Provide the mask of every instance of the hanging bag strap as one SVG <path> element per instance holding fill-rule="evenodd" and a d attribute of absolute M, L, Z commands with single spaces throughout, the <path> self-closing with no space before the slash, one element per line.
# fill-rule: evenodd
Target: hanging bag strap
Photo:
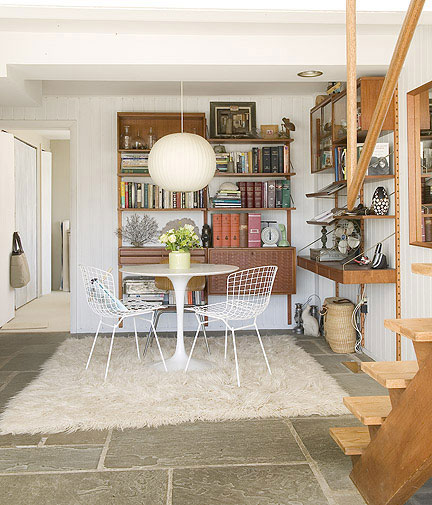
<path fill-rule="evenodd" d="M 18 232 L 14 232 L 13 235 L 13 244 L 12 255 L 20 255 L 24 253 L 22 245 L 21 239 Z"/>

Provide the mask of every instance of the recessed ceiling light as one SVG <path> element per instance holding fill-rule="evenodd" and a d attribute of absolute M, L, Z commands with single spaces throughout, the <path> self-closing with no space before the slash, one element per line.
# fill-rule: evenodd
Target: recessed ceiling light
<path fill-rule="evenodd" d="M 316 70 L 306 70 L 308 71 L 303 71 L 298 73 L 297 75 L 301 77 L 317 77 L 322 75 L 323 73 L 322 71 Z"/>

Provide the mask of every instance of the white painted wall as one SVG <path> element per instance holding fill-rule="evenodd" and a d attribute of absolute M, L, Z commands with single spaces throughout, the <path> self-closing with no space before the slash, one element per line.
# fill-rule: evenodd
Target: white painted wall
<path fill-rule="evenodd" d="M 15 299 L 14 289 L 10 287 L 10 259 L 12 248 L 12 239 L 15 228 L 15 194 L 12 189 L 14 186 L 14 136 L 5 132 L 0 132 L 0 159 L 1 173 L 0 196 L 0 214 L 2 217 L 0 224 L 0 326 L 2 326 L 7 322 L 14 317 L 14 313 L 15 309 L 14 305 Z"/>
<path fill-rule="evenodd" d="M 52 171 L 52 153 L 47 151 L 42 151 L 41 156 L 41 195 L 40 202 L 41 224 L 41 243 L 40 247 L 41 255 L 41 276 L 41 285 L 40 294 L 45 295 L 51 293 L 51 226 L 51 217 Z"/>
<path fill-rule="evenodd" d="M 116 269 L 117 261 L 116 238 L 114 234 L 117 219 L 116 204 L 116 111 L 179 111 L 179 98 L 171 96 L 130 96 L 126 97 L 110 96 L 99 97 L 47 96 L 39 108 L 0 108 L 0 120 L 40 120 L 77 121 L 76 223 L 72 217 L 72 238 L 76 232 L 77 257 L 72 266 L 72 286 L 76 280 L 76 265 L 80 263 L 91 264 L 105 268 L 112 266 Z M 313 104 L 312 96 L 214 96 L 186 97 L 185 110 L 191 112 L 208 112 L 210 100 L 236 100 L 257 102 L 257 124 L 279 124 L 282 117 L 289 117 L 296 124 L 295 141 L 292 145 L 292 161 L 297 174 L 293 179 L 293 196 L 297 210 L 292 215 L 292 242 L 294 246 L 301 247 L 311 240 L 315 232 L 312 227 L 305 227 L 304 220 L 310 213 L 311 202 L 303 196 L 314 183 L 309 167 L 309 110 Z M 87 307 L 83 297 L 82 287 L 79 280 L 76 310 L 72 309 L 72 331 L 85 332 L 93 329 L 96 320 Z M 275 296 L 261 323 L 264 328 L 287 328 L 286 297 Z M 308 295 L 315 291 L 314 275 L 298 268 L 297 285 L 297 294 L 293 301 L 304 301 Z M 161 329 L 172 328 L 174 320 L 168 315 L 161 319 Z M 185 322 L 188 328 L 194 328 L 194 321 L 190 318 Z"/>

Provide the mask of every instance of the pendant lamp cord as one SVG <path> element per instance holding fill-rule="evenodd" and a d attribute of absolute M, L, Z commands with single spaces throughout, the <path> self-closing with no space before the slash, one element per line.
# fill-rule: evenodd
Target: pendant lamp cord
<path fill-rule="evenodd" d="M 183 114 L 183 81 L 181 81 L 181 87 L 180 85 L 181 91 L 181 133 L 183 133 L 183 121 L 184 123 Z"/>

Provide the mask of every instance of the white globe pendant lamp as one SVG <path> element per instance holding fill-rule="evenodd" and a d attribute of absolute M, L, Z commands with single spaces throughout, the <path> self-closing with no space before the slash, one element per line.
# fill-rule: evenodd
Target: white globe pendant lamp
<path fill-rule="evenodd" d="M 181 133 L 170 134 L 163 137 L 156 142 L 150 151 L 148 163 L 150 176 L 155 184 L 166 190 L 179 192 L 196 191 L 206 187 L 214 175 L 216 168 L 216 158 L 213 148 L 206 139 L 199 135 L 183 132 L 183 83 L 181 83 Z"/>

